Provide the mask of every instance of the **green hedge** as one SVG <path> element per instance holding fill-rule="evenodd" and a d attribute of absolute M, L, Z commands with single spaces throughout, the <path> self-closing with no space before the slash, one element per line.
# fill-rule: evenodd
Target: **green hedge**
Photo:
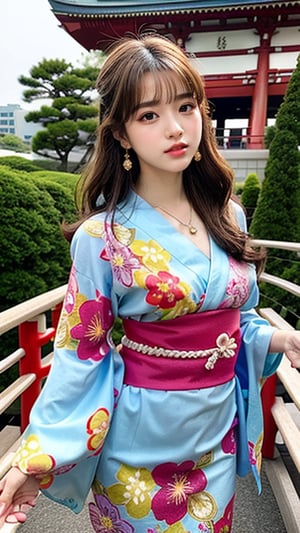
<path fill-rule="evenodd" d="M 11 169 L 5 166 L 0 166 L 0 206 L 2 218 L 0 232 L 1 255 L 0 260 L 0 274 L 1 278 L 0 291 L 1 310 L 65 283 L 70 263 L 68 243 L 63 238 L 60 227 L 62 216 L 60 209 L 65 206 L 66 213 L 70 216 L 70 196 L 62 186 L 52 184 L 47 191 L 46 183 L 38 183 L 37 179 L 31 178 L 29 173 Z"/>
<path fill-rule="evenodd" d="M 5 166 L 18 170 L 29 172 L 37 170 L 39 170 L 39 167 L 32 162 L 33 161 L 27 159 L 20 156 L 2 156 L 4 157 L 0 157 L 0 165 Z"/>

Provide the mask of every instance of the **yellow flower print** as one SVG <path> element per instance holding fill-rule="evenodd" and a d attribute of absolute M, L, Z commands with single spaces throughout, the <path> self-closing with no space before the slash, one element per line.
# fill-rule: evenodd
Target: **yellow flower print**
<path fill-rule="evenodd" d="M 152 272 L 157 272 L 161 270 L 168 270 L 168 264 L 171 259 L 171 255 L 159 245 L 156 241 L 152 240 L 147 242 L 139 240 L 134 240 L 130 247 L 133 253 L 141 258 L 142 264 L 148 269 Z"/>
<path fill-rule="evenodd" d="M 206 467 L 213 462 L 214 455 L 213 451 L 210 451 L 203 455 L 199 458 L 195 465 L 195 469 L 201 469 Z"/>
<path fill-rule="evenodd" d="M 151 498 L 150 493 L 155 486 L 155 484 L 150 471 L 144 468 L 134 468 L 127 465 L 122 465 L 117 474 L 117 479 L 121 482 L 108 487 L 107 490 L 108 496 L 112 503 L 119 505 L 125 505 L 126 510 L 129 515 L 137 519 L 140 519 L 148 515 L 151 509 Z"/>
<path fill-rule="evenodd" d="M 114 233 L 118 241 L 122 244 L 127 246 L 133 242 L 135 235 L 135 229 L 130 229 L 123 226 L 119 224 L 114 224 L 113 229 Z"/>
<path fill-rule="evenodd" d="M 198 306 L 189 296 L 187 296 L 181 300 L 177 302 L 175 306 L 169 310 L 164 310 L 162 319 L 170 319 L 185 315 L 186 314 L 197 312 Z M 180 286 L 183 286 L 183 283 L 181 281 Z"/>
<path fill-rule="evenodd" d="M 217 506 L 215 501 L 212 495 L 206 491 L 202 491 L 197 494 L 194 494 L 189 497 L 188 504 L 188 512 L 195 520 L 202 521 L 207 521 L 212 520 L 215 516 L 217 512 Z"/>
<path fill-rule="evenodd" d="M 83 227 L 84 231 L 89 235 L 93 237 L 100 237 L 100 239 L 103 235 L 104 229 L 104 225 L 102 221 L 94 220 L 88 220 L 84 222 Z"/>
<path fill-rule="evenodd" d="M 64 347 L 71 350 L 75 350 L 77 346 L 78 342 L 70 337 L 70 330 L 81 321 L 79 314 L 79 308 L 87 299 L 83 294 L 77 293 L 76 295 L 75 304 L 72 312 L 68 314 L 67 309 L 63 309 L 61 314 L 58 326 L 55 339 L 55 344 L 57 348 L 62 348 Z"/>
<path fill-rule="evenodd" d="M 130 229 L 123 226 L 119 224 L 113 224 L 113 231 L 115 236 L 119 242 L 125 245 L 129 244 L 133 241 L 135 234 L 135 229 Z M 105 233 L 104 230 L 104 222 L 100 220 L 88 220 L 84 222 L 83 227 L 86 233 L 92 237 L 96 237 L 103 238 Z M 108 224 L 109 228 L 112 225 Z"/>
<path fill-rule="evenodd" d="M 20 447 L 17 451 L 14 458 L 13 466 L 17 466 L 25 473 L 39 475 L 47 473 L 52 470 L 55 466 L 55 461 L 53 457 L 44 453 L 43 452 L 39 440 L 37 436 L 31 433 L 22 443 Z"/>
<path fill-rule="evenodd" d="M 257 463 L 256 464 L 258 472 L 260 473 L 262 464 L 262 454 L 261 449 L 262 451 L 263 438 L 263 434 L 262 432 L 259 436 L 257 441 L 255 445 L 255 454 Z"/>
<path fill-rule="evenodd" d="M 88 440 L 87 444 L 88 450 L 95 450 L 99 448 L 103 445 L 105 437 L 108 431 L 109 427 L 109 413 L 107 409 L 103 408 L 99 408 L 89 419 L 87 423 L 87 433 L 91 435 Z"/>

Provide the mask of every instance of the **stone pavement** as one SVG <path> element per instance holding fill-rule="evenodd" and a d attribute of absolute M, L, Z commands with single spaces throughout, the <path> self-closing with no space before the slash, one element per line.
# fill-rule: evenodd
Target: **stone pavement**
<path fill-rule="evenodd" d="M 237 492 L 234 525 L 232 533 L 256 533 L 260 532 L 269 533 L 288 533 L 285 527 L 270 485 L 263 468 L 262 477 L 263 490 L 262 494 L 258 497 L 256 486 L 251 474 L 244 479 L 238 478 L 237 483 Z M 25 524 L 18 529 L 18 533 L 94 533 L 89 522 L 87 506 L 78 516 L 65 508 L 56 504 L 41 496 L 38 500 L 36 507 L 30 514 Z M 199 531 L 191 532 L 192 533 L 199 533 Z"/>

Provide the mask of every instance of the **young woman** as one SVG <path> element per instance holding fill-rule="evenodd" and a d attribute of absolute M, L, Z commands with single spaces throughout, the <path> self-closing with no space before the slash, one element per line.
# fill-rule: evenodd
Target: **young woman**
<path fill-rule="evenodd" d="M 168 40 L 152 35 L 120 40 L 111 52 L 100 72 L 97 85 L 100 96 L 100 123 L 93 155 L 84 175 L 80 197 L 82 217 L 75 228 L 68 228 L 73 264 L 55 344 L 55 357 L 47 383 L 32 412 L 31 420 L 12 468 L 0 485 L 3 520 L 25 520 L 23 504 L 32 504 L 39 487 L 53 499 L 79 512 L 92 485 L 95 498 L 89 505 L 91 522 L 96 532 L 138 533 L 215 531 L 231 531 L 236 472 L 244 475 L 252 468 L 258 484 L 262 436 L 262 421 L 259 389 L 261 379 L 275 371 L 284 350 L 294 366 L 300 366 L 300 333 L 274 330 L 252 310 L 258 303 L 257 273 L 263 265 L 263 255 L 251 249 L 247 237 L 243 210 L 231 199 L 233 174 L 216 147 L 201 79 L 181 49 Z M 123 319 L 124 335 L 120 350 L 113 345 L 110 334 L 116 315 Z"/>

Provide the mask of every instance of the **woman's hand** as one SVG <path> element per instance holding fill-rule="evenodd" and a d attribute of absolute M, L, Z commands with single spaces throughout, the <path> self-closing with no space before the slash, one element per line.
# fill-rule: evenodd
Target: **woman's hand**
<path fill-rule="evenodd" d="M 269 349 L 270 352 L 284 352 L 290 361 L 293 368 L 300 368 L 300 331 L 292 330 L 278 330 L 274 332 L 272 337 Z"/>
<path fill-rule="evenodd" d="M 16 467 L 12 467 L 0 482 L 0 529 L 5 522 L 14 523 L 20 522 L 21 523 L 26 520 L 28 510 L 34 506 L 39 492 L 39 481 L 35 479 L 35 477 L 27 475 L 22 472 Z"/>
<path fill-rule="evenodd" d="M 286 343 L 285 353 L 294 368 L 300 368 L 300 332 L 295 331 L 291 331 L 289 336 L 287 336 Z"/>

